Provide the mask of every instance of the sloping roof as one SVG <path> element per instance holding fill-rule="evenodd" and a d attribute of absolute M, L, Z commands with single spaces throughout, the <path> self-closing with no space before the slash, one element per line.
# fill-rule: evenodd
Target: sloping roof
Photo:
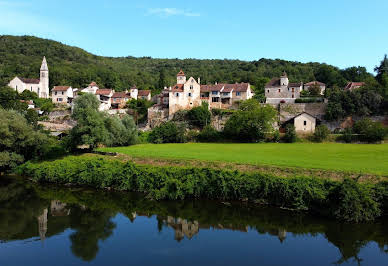
<path fill-rule="evenodd" d="M 70 88 L 70 86 L 53 86 L 55 87 L 51 90 L 54 91 L 67 91 L 68 88 Z"/>
<path fill-rule="evenodd" d="M 219 83 L 219 84 L 200 85 L 200 91 L 203 92 L 219 91 L 228 92 L 234 91 L 239 92 L 245 92 L 248 90 L 249 84 L 250 83 L 242 83 L 228 84 Z"/>
<path fill-rule="evenodd" d="M 18 78 L 24 83 L 29 84 L 38 84 L 40 83 L 40 79 L 23 78 L 22 78 Z"/>
<path fill-rule="evenodd" d="M 112 97 L 113 98 L 125 98 L 130 97 L 124 92 L 115 92 Z"/>
<path fill-rule="evenodd" d="M 177 84 L 173 86 L 172 87 L 172 91 L 175 92 L 183 92 L 183 90 L 184 84 Z M 139 92 L 140 94 L 140 91 Z"/>
<path fill-rule="evenodd" d="M 324 86 L 327 84 L 317 81 L 312 81 L 304 84 L 307 86 L 310 86 L 315 85 Z"/>
<path fill-rule="evenodd" d="M 45 57 L 44 55 L 42 62 L 40 70 L 43 71 L 48 71 L 48 69 L 47 62 Z"/>
<path fill-rule="evenodd" d="M 147 96 L 152 93 L 151 92 L 150 90 L 139 90 L 138 92 L 138 96 Z"/>
<path fill-rule="evenodd" d="M 96 91 L 96 95 L 108 95 L 112 93 L 112 89 L 97 89 Z"/>
<path fill-rule="evenodd" d="M 289 82 L 288 87 L 299 87 L 303 85 L 303 83 L 301 82 L 298 82 L 294 83 L 290 83 Z"/>
<path fill-rule="evenodd" d="M 365 85 L 365 82 L 347 82 L 349 83 L 345 86 L 345 90 L 351 90 L 355 88 L 361 87 L 361 86 Z"/>
<path fill-rule="evenodd" d="M 178 76 L 185 76 L 185 74 L 181 69 L 177 75 Z"/>
<path fill-rule="evenodd" d="M 305 112 L 301 112 L 303 113 L 300 113 L 293 117 L 283 122 L 283 123 L 287 123 L 304 114 L 306 114 L 317 120 L 319 120 L 316 116 L 310 115 L 312 114 Z"/>
<path fill-rule="evenodd" d="M 89 84 L 90 87 L 97 86 L 96 81 L 95 83 L 94 81 Z"/>
<path fill-rule="evenodd" d="M 280 87 L 280 78 L 274 78 L 270 80 L 265 86 L 265 88 L 274 87 Z"/>

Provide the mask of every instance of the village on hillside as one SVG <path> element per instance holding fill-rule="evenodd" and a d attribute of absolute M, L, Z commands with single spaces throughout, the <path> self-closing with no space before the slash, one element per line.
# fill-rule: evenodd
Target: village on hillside
<path fill-rule="evenodd" d="M 117 91 L 113 88 L 100 88 L 97 83 L 93 81 L 85 88 L 74 88 L 68 84 L 50 87 L 49 80 L 49 68 L 45 57 L 43 57 L 39 79 L 16 77 L 9 82 L 8 86 L 20 93 L 26 90 L 37 94 L 39 98 L 51 99 L 52 103 L 57 107 L 50 115 L 50 121 L 44 121 L 40 122 L 43 126 L 52 131 L 55 135 L 60 136 L 73 127 L 74 123 L 68 119 L 57 119 L 70 116 L 75 99 L 81 95 L 86 93 L 95 95 L 100 103 L 99 110 L 112 115 L 117 114 L 135 114 L 128 106 L 130 101 L 142 100 L 149 103 L 145 119 L 138 125 L 141 130 L 146 131 L 174 118 L 175 114 L 183 110 L 188 110 L 206 103 L 209 110 L 236 110 L 242 102 L 254 98 L 255 94 L 249 83 L 227 83 L 201 84 L 201 78 L 187 77 L 182 69 L 176 76 L 176 84 L 161 89 L 161 94 L 151 95 L 151 90 L 145 90 L 139 89 L 134 85 L 123 91 Z M 353 122 L 348 119 L 340 121 L 325 121 L 325 112 L 328 101 L 325 97 L 326 84 L 316 80 L 305 83 L 301 82 L 290 82 L 287 73 L 283 72 L 281 76 L 272 78 L 264 87 L 265 101 L 261 105 L 269 105 L 278 110 L 278 122 L 275 126 L 283 133 L 286 125 L 292 123 L 295 127 L 295 131 L 302 134 L 309 134 L 314 133 L 316 126 L 323 123 L 332 131 L 347 127 Z M 216 130 L 222 130 L 227 119 L 227 115 L 222 117 L 215 117 L 210 123 Z M 348 82 L 343 90 L 352 91 L 363 86 L 365 82 Z M 33 101 L 28 101 L 28 108 L 35 109 Z"/>

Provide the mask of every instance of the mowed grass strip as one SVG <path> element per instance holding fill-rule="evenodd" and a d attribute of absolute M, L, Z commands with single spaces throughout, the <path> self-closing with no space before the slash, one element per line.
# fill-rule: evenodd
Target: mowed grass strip
<path fill-rule="evenodd" d="M 333 170 L 374 174 L 388 176 L 388 144 L 352 144 L 330 143 L 294 143 L 290 144 L 278 143 L 248 144 L 242 143 L 187 143 L 183 144 L 143 144 L 125 147 L 99 148 L 100 151 L 115 152 L 137 157 L 175 159 L 181 159 L 229 162 L 236 163 L 245 164 L 307 168 Z"/>

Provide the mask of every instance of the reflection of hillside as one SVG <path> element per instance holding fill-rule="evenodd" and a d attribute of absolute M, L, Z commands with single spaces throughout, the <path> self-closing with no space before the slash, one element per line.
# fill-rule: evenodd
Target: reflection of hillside
<path fill-rule="evenodd" d="M 341 224 L 335 221 L 320 219 L 305 215 L 272 208 L 262 208 L 255 206 L 241 203 L 228 205 L 209 201 L 169 201 L 161 202 L 147 200 L 144 196 L 140 196 L 133 193 L 122 193 L 98 191 L 87 191 L 79 189 L 37 185 L 21 182 L 0 180 L 0 240 L 8 241 L 38 237 L 44 239 L 69 229 L 74 230 L 70 236 L 72 253 L 86 261 L 93 260 L 99 251 L 98 241 L 106 239 L 110 237 L 115 227 L 111 220 L 118 212 L 122 213 L 135 223 L 138 216 L 149 217 L 156 215 L 159 230 L 168 227 L 174 229 L 174 237 L 178 242 L 185 238 L 189 240 L 200 234 L 202 230 L 233 230 L 242 232 L 255 231 L 260 235 L 265 234 L 277 237 L 281 242 L 286 241 L 289 234 L 298 235 L 315 235 L 322 234 L 327 240 L 338 248 L 342 256 L 339 260 L 333 257 L 333 261 L 342 262 L 352 258 L 358 259 L 358 255 L 361 249 L 371 241 L 375 242 L 383 249 L 388 247 L 388 221 L 382 220 L 372 224 Z"/>

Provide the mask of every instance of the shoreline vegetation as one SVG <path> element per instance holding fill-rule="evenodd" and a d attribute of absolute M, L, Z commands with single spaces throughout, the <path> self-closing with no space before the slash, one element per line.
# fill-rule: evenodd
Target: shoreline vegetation
<path fill-rule="evenodd" d="M 348 222 L 360 222 L 371 221 L 388 213 L 388 181 L 383 180 L 372 182 L 368 180 L 361 181 L 357 178 L 345 178 L 338 180 L 327 178 L 318 178 L 311 176 L 304 176 L 298 173 L 284 177 L 266 172 L 256 171 L 224 170 L 208 167 L 193 166 L 189 167 L 180 165 L 175 167 L 158 165 L 140 164 L 109 156 L 105 156 L 85 154 L 80 156 L 68 156 L 58 160 L 39 162 L 28 162 L 18 168 L 18 173 L 30 178 L 36 182 L 43 182 L 87 186 L 99 189 L 139 192 L 145 194 L 148 198 L 156 200 L 209 199 L 222 200 L 237 200 L 307 212 L 313 214 Z"/>

